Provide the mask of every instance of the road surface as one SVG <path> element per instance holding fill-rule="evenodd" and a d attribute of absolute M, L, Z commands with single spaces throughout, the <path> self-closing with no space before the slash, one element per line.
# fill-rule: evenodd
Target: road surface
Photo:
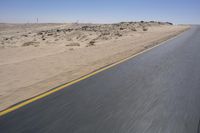
<path fill-rule="evenodd" d="M 0 133 L 197 133 L 200 116 L 200 26 L 194 26 L 189 30 L 177 38 L 167 42 L 164 44 L 140 55 L 102 72 L 87 79 L 81 81 L 64 89 L 14 111 L 1 117 L 0 118 Z"/>

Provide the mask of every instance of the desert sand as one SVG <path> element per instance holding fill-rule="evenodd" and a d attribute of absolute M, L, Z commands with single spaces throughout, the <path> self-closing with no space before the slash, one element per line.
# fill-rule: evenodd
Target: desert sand
<path fill-rule="evenodd" d="M 19 102 L 47 91 L 61 84 L 69 82 L 104 66 L 123 59 L 139 52 L 175 36 L 188 29 L 190 26 L 176 25 L 171 25 L 171 23 L 151 22 L 140 22 L 125 22 L 113 24 L 79 24 L 75 23 L 71 24 L 0 24 L 0 111 Z"/>

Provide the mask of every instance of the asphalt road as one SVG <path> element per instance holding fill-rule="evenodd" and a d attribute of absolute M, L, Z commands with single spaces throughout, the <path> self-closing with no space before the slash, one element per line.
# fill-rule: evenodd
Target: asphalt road
<path fill-rule="evenodd" d="M 167 42 L 164 44 L 125 62 L 84 80 L 46 97 L 21 108 L 4 116 L 0 117 L 0 133 L 197 133 L 200 116 L 200 26 L 194 26 L 189 30 L 177 38 Z"/>

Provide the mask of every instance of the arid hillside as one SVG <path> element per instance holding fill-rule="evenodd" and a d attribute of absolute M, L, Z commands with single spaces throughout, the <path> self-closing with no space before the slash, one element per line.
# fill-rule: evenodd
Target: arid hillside
<path fill-rule="evenodd" d="M 148 31 L 149 27 L 155 26 L 172 25 L 171 23 L 151 22 L 146 22 L 140 21 L 142 22 L 124 22 L 113 24 L 24 24 L 0 24 L 0 46 L 3 47 L 19 47 L 32 46 L 36 47 L 44 45 L 61 45 L 70 46 L 76 48 L 80 46 L 81 47 L 86 47 L 90 46 L 95 45 L 96 42 L 100 42 L 110 40 L 117 39 L 123 36 L 127 36 L 129 33 L 134 32 L 143 32 Z"/>

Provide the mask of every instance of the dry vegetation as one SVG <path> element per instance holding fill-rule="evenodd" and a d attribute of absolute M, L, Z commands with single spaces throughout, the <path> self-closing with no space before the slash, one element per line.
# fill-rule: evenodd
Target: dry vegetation
<path fill-rule="evenodd" d="M 148 31 L 148 28 L 153 26 L 170 25 L 172 25 L 170 23 L 152 22 L 154 21 L 149 22 L 145 22 L 141 21 L 142 22 L 124 22 L 113 24 L 59 24 L 61 25 L 55 24 L 50 25 L 52 24 L 43 25 L 37 26 L 37 24 L 16 25 L 7 25 L 8 29 L 6 31 L 5 24 L 4 25 L 4 26 L 0 26 L 1 31 L 0 34 L 1 34 L 0 39 L 0 47 L 4 48 L 7 47 L 33 46 L 36 47 L 43 45 L 53 45 L 78 46 L 83 46 L 87 47 L 90 46 L 94 46 L 96 42 L 100 42 L 108 40 L 117 39 L 121 37 L 126 35 L 131 32 L 143 32 Z M 39 29 L 40 26 L 43 28 Z M 47 27 L 51 27 L 50 29 Z M 31 30 L 30 32 L 30 28 L 32 28 Z M 32 29 L 37 29 L 35 30 Z M 43 30 L 40 29 L 45 29 Z"/>

